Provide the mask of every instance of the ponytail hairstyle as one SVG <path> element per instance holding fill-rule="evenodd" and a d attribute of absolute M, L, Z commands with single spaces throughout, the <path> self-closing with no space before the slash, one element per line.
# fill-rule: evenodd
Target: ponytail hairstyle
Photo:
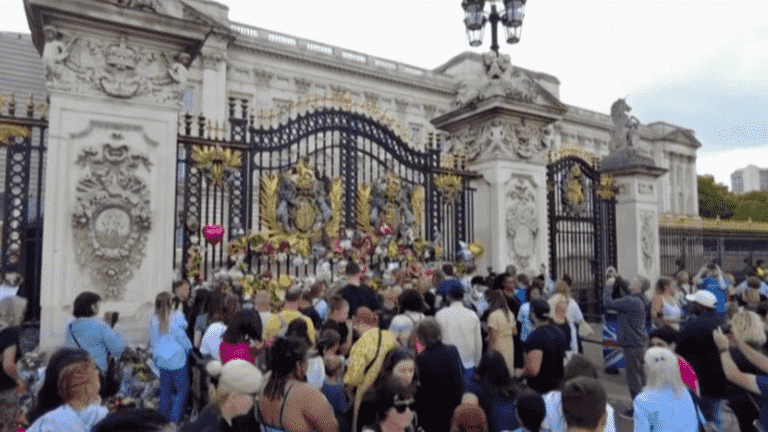
<path fill-rule="evenodd" d="M 157 295 L 155 303 L 155 315 L 157 316 L 159 323 L 159 329 L 161 334 L 169 332 L 169 319 L 171 307 L 171 301 L 172 299 L 170 293 L 166 292 L 162 292 Z"/>
<path fill-rule="evenodd" d="M 269 399 L 278 399 L 283 395 L 286 382 L 290 375 L 294 374 L 298 362 L 306 361 L 308 347 L 306 343 L 303 339 L 292 337 L 278 337 L 269 351 L 269 362 L 271 373 L 262 393 L 263 396 Z"/>

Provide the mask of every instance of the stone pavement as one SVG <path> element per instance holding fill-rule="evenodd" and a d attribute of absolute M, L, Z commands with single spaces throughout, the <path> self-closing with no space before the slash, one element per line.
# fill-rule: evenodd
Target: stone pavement
<path fill-rule="evenodd" d="M 609 374 L 605 373 L 603 357 L 603 344 L 584 340 L 583 346 L 585 357 L 598 367 L 599 379 L 603 385 L 607 393 L 608 401 L 615 410 L 616 432 L 632 432 L 634 429 L 633 421 L 622 418 L 619 414 L 632 406 L 632 401 L 623 374 L 623 369 L 621 374 Z M 592 336 L 600 335 L 602 332 L 597 332 Z M 599 327 L 593 324 L 594 329 Z"/>

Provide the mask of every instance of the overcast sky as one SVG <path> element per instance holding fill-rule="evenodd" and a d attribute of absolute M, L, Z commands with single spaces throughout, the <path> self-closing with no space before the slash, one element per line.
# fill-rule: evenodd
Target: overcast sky
<path fill-rule="evenodd" d="M 562 102 L 606 113 L 614 100 L 624 96 L 633 108 L 632 113 L 644 123 L 661 120 L 695 130 L 703 146 L 698 150 L 697 170 L 699 174 L 713 174 L 718 182 L 730 185 L 730 172 L 751 163 L 768 168 L 768 0 L 737 0 L 721 1 L 699 0 L 528 0 L 520 44 L 510 46 L 503 43 L 501 51 L 511 55 L 513 64 L 556 76 L 561 81 L 560 94 Z M 300 0 L 284 1 L 223 0 L 229 7 L 232 20 L 425 68 L 432 69 L 465 50 L 485 51 L 489 49 L 490 30 L 486 29 L 486 41 L 481 48 L 470 48 L 466 41 L 460 0 Z M 22 0 L 0 0 L 1 31 L 28 31 Z"/>

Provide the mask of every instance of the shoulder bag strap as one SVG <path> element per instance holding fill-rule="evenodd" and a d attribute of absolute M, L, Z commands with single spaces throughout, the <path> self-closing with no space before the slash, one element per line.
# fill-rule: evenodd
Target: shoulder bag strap
<path fill-rule="evenodd" d="M 699 432 L 705 432 L 704 423 L 702 420 L 706 421 L 703 413 L 700 408 L 700 406 L 697 401 L 697 397 L 689 387 L 688 392 L 690 396 L 695 409 L 698 424 L 698 428 Z"/>
<path fill-rule="evenodd" d="M 81 345 L 79 343 L 72 330 L 72 323 L 70 323 L 68 327 L 70 334 L 75 342 L 77 344 L 78 348 L 83 349 Z"/>
<path fill-rule="evenodd" d="M 382 331 L 383 330 L 379 329 L 378 336 L 378 344 L 377 349 L 375 355 L 371 361 L 369 363 L 364 370 L 364 374 L 363 375 L 365 376 L 376 360 L 379 354 L 381 348 L 382 340 Z"/>
<path fill-rule="evenodd" d="M 404 315 L 410 319 L 415 326 L 417 324 L 415 320 L 407 313 L 404 313 Z"/>

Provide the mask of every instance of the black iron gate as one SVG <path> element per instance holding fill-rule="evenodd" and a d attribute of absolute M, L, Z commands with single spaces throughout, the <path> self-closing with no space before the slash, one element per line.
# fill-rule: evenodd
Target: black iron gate
<path fill-rule="evenodd" d="M 615 205 L 610 177 L 601 177 L 600 172 L 579 157 L 569 156 L 551 162 L 547 168 L 550 271 L 557 279 L 568 273 L 574 280 L 574 293 L 584 312 L 595 314 L 602 313 L 599 300 L 606 267 L 616 265 L 617 256 L 616 247 Z"/>
<path fill-rule="evenodd" d="M 310 232 L 311 226 L 298 227 L 308 201 L 331 194 L 333 187 L 338 187 L 340 212 L 336 226 L 342 230 L 359 227 L 361 212 L 374 212 L 368 206 L 374 206 L 379 198 L 382 212 L 389 212 L 390 219 L 412 217 L 414 223 L 411 238 L 442 248 L 445 259 L 454 260 L 458 250 L 458 241 L 473 241 L 472 190 L 468 184 L 473 174 L 454 167 L 440 167 L 440 150 L 428 144 L 424 151 L 417 151 L 388 126 L 345 99 L 331 108 L 327 99 L 314 106 L 305 103 L 276 126 L 264 116 L 254 118 L 247 101 L 230 99 L 227 132 L 210 125 L 205 118 L 185 116 L 178 139 L 176 253 L 174 261 L 184 277 L 189 277 L 191 267 L 199 277 L 208 278 L 207 272 L 224 269 L 232 264 L 231 251 L 227 251 L 227 243 L 260 230 L 266 225 L 289 223 L 293 231 Z M 280 198 L 265 196 L 264 181 L 270 178 L 275 189 L 282 185 L 282 177 L 290 174 L 299 179 L 307 169 L 311 171 L 317 191 L 294 184 L 297 201 L 290 201 L 292 213 L 263 215 L 259 204 L 266 199 L 276 200 L 279 212 Z M 277 263 L 277 273 L 313 274 L 319 261 L 314 253 L 302 265 L 293 265 L 290 256 Z M 210 225 L 222 226 L 224 233 L 221 243 L 207 245 L 200 232 Z M 249 257 L 246 261 L 249 273 L 259 274 L 267 267 L 275 271 L 273 264 Z M 388 195 L 376 197 L 376 191 L 389 191 L 390 182 L 396 183 L 396 190 L 407 190 L 408 207 L 403 208 L 401 196 Z M 290 252 L 301 249 L 300 245 L 291 244 Z M 392 211 L 392 204 L 401 203 L 399 211 Z M 214 181 L 213 172 L 218 173 L 220 182 Z M 324 203 L 317 203 L 317 211 L 322 211 Z M 371 195 L 361 201 L 361 193 Z M 373 225 L 372 230 L 386 230 Z M 202 269 L 207 273 L 200 275 L 197 269 Z"/>
<path fill-rule="evenodd" d="M 40 319 L 40 287 L 42 248 L 44 173 L 48 122 L 46 118 L 47 105 L 36 106 L 31 97 L 26 104 L 25 110 L 17 114 L 15 99 L 12 95 L 5 111 L 0 97 L 0 162 L 5 169 L 2 188 L 3 194 L 0 200 L 2 207 L 2 251 L 0 257 L 0 274 L 18 273 L 24 280 L 18 294 L 28 299 L 27 318 L 33 320 Z"/>

